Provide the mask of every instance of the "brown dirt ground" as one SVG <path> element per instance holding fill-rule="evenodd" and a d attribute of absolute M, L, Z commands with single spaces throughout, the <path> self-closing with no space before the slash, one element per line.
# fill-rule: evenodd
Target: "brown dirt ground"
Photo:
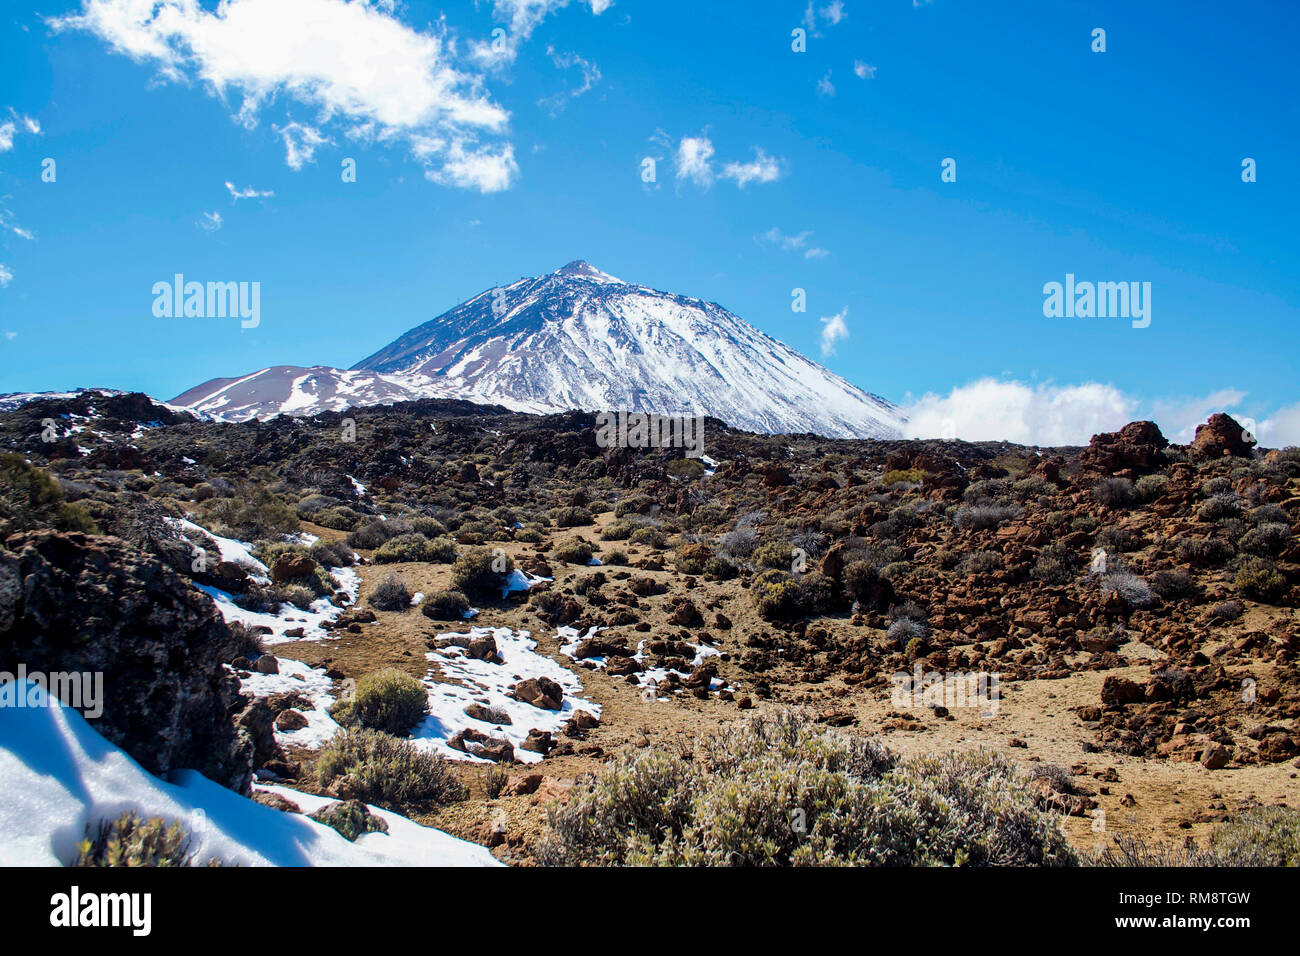
<path fill-rule="evenodd" d="M 1230 811 L 1254 803 L 1285 803 L 1297 793 L 1297 761 L 1209 770 L 1194 762 L 1141 758 L 1089 750 L 1096 733 L 1074 713 L 1077 706 L 1098 704 L 1104 677 L 1116 674 L 1143 683 L 1157 653 L 1141 644 L 1125 648 L 1135 663 L 1119 670 L 1076 672 L 1066 679 L 1004 682 L 997 716 L 983 718 L 976 707 L 954 708 L 942 719 L 923 706 L 901 711 L 893 705 L 888 683 L 849 685 L 835 678 L 819 684 L 787 683 L 772 674 L 772 703 L 806 705 L 853 715 L 852 731 L 877 736 L 887 747 L 904 754 L 980 748 L 996 749 L 1026 763 L 1045 761 L 1071 770 L 1104 811 L 1106 831 L 1160 838 L 1205 837 L 1221 814 L 1212 807 L 1218 802 Z M 529 630 L 543 652 L 579 673 L 587 698 L 603 705 L 601 725 L 575 744 L 576 754 L 550 757 L 531 767 L 512 767 L 512 776 L 532 772 L 563 780 L 599 769 L 605 755 L 625 746 L 666 745 L 707 732 L 743 715 L 737 704 L 712 696 L 706 702 L 682 692 L 669 702 L 645 701 L 636 685 L 575 664 L 560 653 L 554 628 L 540 620 L 525 603 L 483 606 L 472 624 Z M 634 566 L 656 552 L 627 542 L 600 542 L 598 531 L 614 517 L 607 512 L 591 527 L 553 531 L 541 545 L 494 541 L 516 560 L 538 553 L 548 554 L 560 542 L 580 535 L 602 550 L 623 549 L 632 567 L 591 568 L 551 562 L 557 586 L 602 569 L 615 585 L 623 572 L 652 576 L 670 586 L 669 593 L 642 600 L 638 612 L 657 636 L 680 631 L 666 621 L 665 605 L 672 596 L 687 593 L 706 616 L 706 630 L 723 654 L 719 676 L 735 683 L 737 698 L 751 692 L 755 676 L 740 669 L 731 658 L 749 634 L 772 630 L 756 614 L 747 591 L 736 581 L 708 582 L 672 571 L 644 571 Z M 333 668 L 354 679 L 382 667 L 398 667 L 421 679 L 428 674 L 426 639 L 455 628 L 412 611 L 381 613 L 357 635 L 276 645 L 275 654 Z M 532 796 L 486 799 L 486 764 L 457 764 L 471 797 L 416 820 L 483 843 L 494 824 L 504 825 L 510 843 L 494 850 L 501 858 L 527 863 L 527 848 L 545 829 L 545 800 Z M 404 563 L 361 566 L 360 607 L 381 578 L 393 572 L 427 595 L 450 587 L 451 565 Z M 1097 850 L 1105 838 L 1090 816 L 1061 818 L 1070 841 L 1081 850 Z M 833 633 L 856 629 L 846 617 L 821 621 Z M 729 632 L 708 626 L 719 609 L 734 622 Z M 305 524 L 303 528 L 326 539 L 344 537 L 340 532 Z M 306 790 L 317 789 L 309 771 L 294 785 Z M 312 754 L 296 753 L 307 767 Z"/>

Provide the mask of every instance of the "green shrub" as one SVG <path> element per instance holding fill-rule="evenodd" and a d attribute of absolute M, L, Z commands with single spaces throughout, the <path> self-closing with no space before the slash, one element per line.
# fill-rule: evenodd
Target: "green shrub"
<path fill-rule="evenodd" d="M 885 472 L 880 479 L 881 484 L 885 489 L 900 484 L 920 485 L 924 480 L 927 474 L 923 470 L 915 468 L 908 469 L 895 469 Z"/>
<path fill-rule="evenodd" d="M 669 475 L 676 478 L 688 480 L 703 477 L 707 470 L 705 466 L 699 459 L 691 458 L 681 458 L 670 462 L 666 469 Z"/>
<path fill-rule="evenodd" d="M 987 752 L 896 759 L 872 741 L 823 728 L 795 711 L 762 714 L 695 742 L 686 755 L 648 748 L 622 751 L 596 776 L 580 781 L 565 804 L 553 807 L 548 814 L 549 833 L 538 850 L 542 861 L 551 865 L 640 864 L 667 866 L 913 865 L 1075 865 L 1078 861 L 1055 820 L 1037 809 L 1025 774 L 1003 756 Z"/>
<path fill-rule="evenodd" d="M 758 567 L 791 571 L 794 557 L 794 549 L 789 543 L 781 542 L 770 542 L 755 549 L 752 556 L 753 563 Z"/>
<path fill-rule="evenodd" d="M 1258 525 L 1244 534 L 1237 543 L 1241 551 L 1259 556 L 1275 557 L 1283 551 L 1290 542 L 1291 530 L 1289 524 L 1278 522 L 1266 522 Z"/>
<path fill-rule="evenodd" d="M 81 505 L 66 502 L 59 484 L 48 472 L 27 463 L 22 455 L 7 452 L 0 455 L 0 540 L 10 532 L 42 527 L 93 534 L 100 533 L 96 523 Z"/>
<path fill-rule="evenodd" d="M 602 558 L 604 564 L 611 566 L 624 566 L 628 564 L 628 555 L 621 549 L 612 549 L 603 553 Z"/>
<path fill-rule="evenodd" d="M 642 526 L 635 530 L 629 537 L 630 543 L 638 544 L 655 549 L 661 550 L 667 547 L 667 538 L 659 529 L 648 526 Z"/>
<path fill-rule="evenodd" d="M 616 541 L 627 540 L 638 529 L 643 526 L 638 522 L 624 519 L 611 522 L 601 531 L 601 540 Z"/>
<path fill-rule="evenodd" d="M 1108 477 L 1101 480 L 1094 486 L 1093 493 L 1096 500 L 1104 506 L 1114 508 L 1128 508 L 1137 501 L 1138 497 L 1134 484 L 1129 479 L 1116 477 Z"/>
<path fill-rule="evenodd" d="M 375 551 L 374 560 L 379 563 L 417 562 L 432 563 L 452 563 L 455 559 L 456 545 L 447 537 L 431 539 L 417 533 L 408 533 L 391 538 Z"/>
<path fill-rule="evenodd" d="M 321 785 L 327 787 L 338 781 L 349 793 L 366 802 L 391 808 L 420 807 L 464 800 L 468 794 L 441 756 L 421 750 L 409 741 L 367 728 L 351 728 L 333 736 L 319 751 L 316 768 Z"/>
<path fill-rule="evenodd" d="M 580 539 L 571 539 L 557 545 L 551 552 L 555 559 L 569 564 L 586 565 L 590 563 L 595 553 L 592 544 Z"/>
<path fill-rule="evenodd" d="M 386 611 L 402 611 L 410 607 L 413 596 L 406 582 L 397 575 L 389 574 L 378 584 L 367 600 L 377 610 Z"/>
<path fill-rule="evenodd" d="M 556 527 L 563 528 L 585 526 L 593 523 L 593 517 L 587 509 L 580 507 L 566 507 L 557 510 L 553 517 Z"/>
<path fill-rule="evenodd" d="M 428 711 L 427 691 L 422 683 L 410 675 L 395 668 L 385 668 L 363 676 L 357 683 L 353 697 L 336 705 L 336 719 L 341 723 L 355 724 L 397 736 L 405 736 L 421 721 Z"/>
<path fill-rule="evenodd" d="M 204 510 L 216 532 L 221 535 L 248 541 L 296 533 L 299 529 L 299 519 L 295 507 L 271 491 L 265 484 L 256 484 L 242 488 L 239 496 L 214 499 L 204 504 Z"/>
<path fill-rule="evenodd" d="M 1018 509 L 1009 506 L 980 504 L 971 506 L 965 505 L 959 507 L 954 517 L 954 522 L 960 530 L 985 530 L 997 527 L 1007 520 L 1016 517 L 1019 513 Z"/>
<path fill-rule="evenodd" d="M 425 600 L 422 606 L 422 613 L 429 618 L 436 620 L 451 620 L 456 621 L 463 620 L 466 614 L 471 608 L 470 603 L 465 594 L 459 591 L 451 590 L 437 592 Z"/>
<path fill-rule="evenodd" d="M 388 826 L 383 819 L 371 813 L 366 805 L 359 800 L 351 799 L 328 804 L 309 814 L 309 818 L 332 828 L 350 842 L 354 842 L 361 835 L 368 832 L 388 832 Z"/>
<path fill-rule="evenodd" d="M 704 573 L 710 561 L 713 557 L 713 553 L 709 547 L 700 543 L 688 543 L 683 545 L 678 549 L 675 559 L 675 567 L 679 572 L 689 575 L 698 575 Z"/>
<path fill-rule="evenodd" d="M 798 582 L 783 571 L 772 569 L 756 577 L 751 591 L 759 616 L 768 621 L 777 621 L 793 619 L 804 614 L 806 610 L 805 595 Z"/>
<path fill-rule="evenodd" d="M 1261 602 L 1276 603 L 1284 597 L 1288 589 L 1287 580 L 1278 571 L 1273 563 L 1266 559 L 1252 556 L 1243 560 L 1239 566 L 1234 577 L 1234 585 L 1245 595 Z"/>
<path fill-rule="evenodd" d="M 187 867 L 193 865 L 192 838 L 180 821 L 169 823 L 162 817 L 140 818 L 133 809 L 112 820 L 101 820 L 94 829 L 87 823 L 85 838 L 77 846 L 77 855 L 73 867 Z"/>
<path fill-rule="evenodd" d="M 1120 835 L 1100 854 L 1091 861 L 1094 865 L 1106 867 L 1294 867 L 1300 865 L 1300 811 L 1288 807 L 1274 806 L 1256 808 L 1218 826 L 1212 831 L 1208 845 L 1202 847 L 1190 838 L 1177 842 L 1150 842 L 1137 835 Z"/>
<path fill-rule="evenodd" d="M 1185 538 L 1177 541 L 1175 545 L 1175 553 L 1179 560 L 1202 566 L 1220 566 L 1234 556 L 1236 550 L 1229 542 L 1216 538 L 1201 539 L 1195 538 Z"/>
<path fill-rule="evenodd" d="M 322 567 L 349 567 L 356 563 L 356 554 L 343 541 L 329 541 L 322 539 L 312 544 L 308 553 Z"/>
<path fill-rule="evenodd" d="M 1228 493 L 1218 494 L 1208 499 L 1197 508 L 1197 517 L 1207 521 L 1215 521 L 1238 516 L 1241 512 L 1241 502 L 1234 493 Z"/>
<path fill-rule="evenodd" d="M 503 551 L 495 551 L 481 546 L 469 549 L 455 560 L 452 571 L 452 588 L 472 597 L 499 598 L 509 575 L 514 567 L 513 560 Z"/>
<path fill-rule="evenodd" d="M 1156 500 L 1162 496 L 1168 485 L 1168 479 L 1162 475 L 1153 474 L 1140 477 L 1135 484 L 1135 491 L 1138 498 L 1141 502 L 1148 503 Z"/>

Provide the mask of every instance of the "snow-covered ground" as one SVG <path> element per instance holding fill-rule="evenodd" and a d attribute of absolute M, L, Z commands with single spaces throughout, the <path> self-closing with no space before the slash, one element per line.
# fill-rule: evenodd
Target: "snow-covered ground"
<path fill-rule="evenodd" d="M 339 618 L 344 609 L 334 605 L 326 598 L 319 598 L 305 611 L 286 604 L 282 606 L 279 614 L 253 611 L 239 607 L 229 593 L 209 585 L 195 585 L 214 599 L 218 610 L 227 623 L 239 622 L 248 627 L 267 627 L 271 633 L 262 635 L 263 643 L 268 646 L 298 640 L 320 640 L 330 637 L 330 633 L 321 628 L 321 623 Z M 347 576 L 356 579 L 354 587 L 346 586 L 354 601 L 359 580 L 353 569 L 333 568 L 329 570 L 342 585 Z M 302 637 L 289 636 L 285 632 L 295 628 L 303 628 Z"/>
<path fill-rule="evenodd" d="M 576 656 L 578 645 L 584 640 L 594 637 L 602 628 L 593 627 L 583 634 L 571 626 L 561 626 L 557 631 L 557 638 L 560 642 L 562 653 L 584 665 L 603 670 L 608 662 L 604 656 L 589 657 L 580 659 Z M 646 641 L 642 639 L 638 644 L 637 650 L 631 657 L 642 664 L 645 669 L 636 675 L 645 692 L 654 693 L 657 687 L 667 679 L 670 669 L 661 667 L 644 667 Z M 710 657 L 719 656 L 721 652 L 708 644 L 687 644 L 695 653 L 690 665 L 692 669 L 701 665 Z M 727 685 L 716 677 L 711 680 L 710 690 L 721 690 Z M 683 680 L 689 676 L 689 671 L 675 670 L 676 675 Z M 665 696 L 658 700 L 668 700 Z"/>
<path fill-rule="evenodd" d="M 41 706 L 0 709 L 0 866 L 63 865 L 75 859 L 77 843 L 84 837 L 87 826 L 134 809 L 141 817 L 159 816 L 183 823 L 193 836 L 192 851 L 200 864 L 212 858 L 239 865 L 316 866 L 434 865 L 459 866 L 498 866 L 488 850 L 382 810 L 370 809 L 388 823 L 389 833 L 365 833 L 352 844 L 334 830 L 300 815 L 276 810 L 239 795 L 191 771 L 181 771 L 170 784 L 150 774 L 125 753 L 99 735 L 81 715 L 24 680 Z M 331 801 L 279 788 L 272 788 L 308 812 Z"/>
<path fill-rule="evenodd" d="M 514 745 L 516 760 L 531 763 L 542 760 L 542 754 L 519 749 L 532 728 L 557 733 L 576 711 L 584 710 L 599 718 L 602 706 L 581 697 L 582 687 L 576 675 L 552 659 L 538 652 L 529 632 L 503 628 L 476 627 L 467 632 L 446 632 L 438 638 L 493 636 L 503 663 L 495 664 L 469 657 L 463 647 L 453 644 L 428 652 L 426 656 L 442 675 L 439 682 L 432 673 L 428 679 L 430 715 L 412 732 L 412 740 L 452 759 L 486 761 L 450 747 L 445 743 L 463 729 L 472 728 L 490 736 L 508 740 Z M 552 712 L 512 698 L 508 693 L 516 683 L 531 677 L 547 677 L 559 684 L 564 691 L 562 710 Z M 510 724 L 491 724 L 468 717 L 464 709 L 475 702 L 508 714 Z"/>
<path fill-rule="evenodd" d="M 258 697 L 266 697 L 280 693 L 297 692 L 310 700 L 313 706 L 297 708 L 307 720 L 307 726 L 291 731 L 274 730 L 276 742 L 316 750 L 341 728 L 328 712 L 328 708 L 337 700 L 333 694 L 333 680 L 326 676 L 324 668 L 313 668 L 303 662 L 291 659 L 277 658 L 279 672 L 275 674 L 252 673 L 241 680 L 241 692 Z"/>
<path fill-rule="evenodd" d="M 269 581 L 269 570 L 264 563 L 252 556 L 250 544 L 219 536 L 188 519 L 178 519 L 168 518 L 167 521 L 180 530 L 196 533 L 212 541 L 220 554 L 221 560 L 240 565 L 253 577 L 262 582 Z"/>

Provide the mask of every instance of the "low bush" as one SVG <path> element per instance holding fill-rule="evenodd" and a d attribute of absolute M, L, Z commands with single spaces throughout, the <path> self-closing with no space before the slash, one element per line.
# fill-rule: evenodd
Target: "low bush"
<path fill-rule="evenodd" d="M 370 605 L 379 611 L 402 611 L 410 607 L 413 595 L 404 579 L 394 574 L 388 574 L 375 588 L 368 598 Z"/>
<path fill-rule="evenodd" d="M 622 751 L 598 775 L 580 780 L 567 801 L 548 812 L 549 833 L 539 848 L 540 860 L 551 865 L 785 866 L 796 865 L 967 865 L 978 866 L 1077 865 L 1078 859 L 1053 818 L 1037 809 L 1026 774 L 1004 757 L 989 751 L 898 759 L 872 741 L 820 727 L 796 711 L 764 713 L 694 742 L 685 755 L 649 748 Z"/>
<path fill-rule="evenodd" d="M 438 591 L 423 602 L 421 609 L 424 615 L 435 620 L 451 620 L 456 621 L 463 620 L 466 614 L 471 608 L 470 602 L 462 592 L 453 590 Z"/>
<path fill-rule="evenodd" d="M 319 751 L 316 768 L 321 785 L 327 787 L 338 782 L 349 792 L 365 802 L 396 809 L 444 804 L 466 799 L 468 792 L 441 757 L 420 749 L 408 741 L 368 728 L 351 728 L 333 736 Z"/>
<path fill-rule="evenodd" d="M 422 683 L 410 675 L 395 668 L 385 668 L 363 676 L 357 683 L 353 697 L 339 702 L 330 711 L 339 723 L 346 725 L 354 724 L 398 736 L 406 736 L 428 711 L 427 691 Z"/>
<path fill-rule="evenodd" d="M 508 577 L 514 568 L 513 560 L 504 551 L 477 547 L 469 549 L 457 558 L 452 568 L 452 587 L 471 597 L 500 598 Z"/>

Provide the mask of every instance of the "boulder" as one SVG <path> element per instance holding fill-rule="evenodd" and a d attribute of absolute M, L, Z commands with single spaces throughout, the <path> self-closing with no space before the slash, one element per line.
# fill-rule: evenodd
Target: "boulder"
<path fill-rule="evenodd" d="M 1241 424 L 1225 413 L 1216 413 L 1211 415 L 1206 423 L 1197 426 L 1192 444 L 1189 449 L 1189 453 L 1193 458 L 1204 459 L 1217 459 L 1226 456 L 1249 457 L 1256 442 L 1255 438 L 1247 434 Z"/>
<path fill-rule="evenodd" d="M 542 676 L 521 681 L 512 688 L 512 695 L 517 699 L 543 709 L 558 711 L 563 707 L 563 688 L 557 683 L 549 678 Z"/>
<path fill-rule="evenodd" d="M 195 769 L 210 779 L 243 793 L 251 784 L 253 743 L 230 719 L 244 706 L 237 679 L 222 668 L 232 636 L 210 597 L 155 558 L 136 550 L 117 538 L 43 530 L 11 535 L 0 548 L 0 670 L 14 672 L 20 662 L 30 671 L 103 674 L 102 714 L 90 724 L 153 774 L 164 777 L 176 769 Z"/>

